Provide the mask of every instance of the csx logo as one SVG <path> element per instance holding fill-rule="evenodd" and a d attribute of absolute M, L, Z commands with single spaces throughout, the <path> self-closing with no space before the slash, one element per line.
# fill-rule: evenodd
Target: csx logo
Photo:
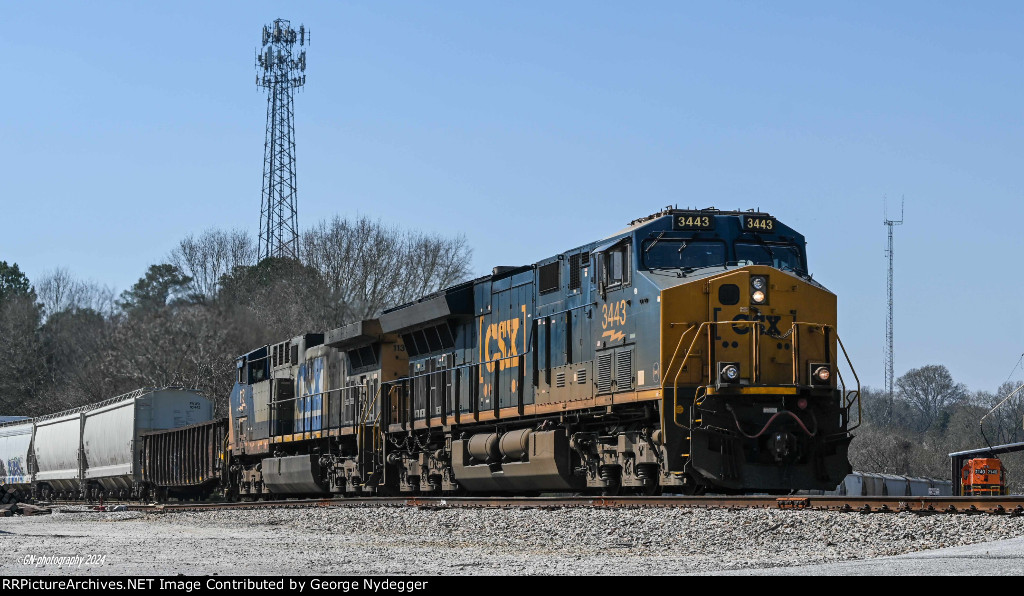
<path fill-rule="evenodd" d="M 768 325 L 760 325 L 761 332 L 773 335 L 781 335 L 778 325 L 783 316 L 756 314 L 752 319 L 746 314 L 740 313 L 731 320 L 736 321 L 762 321 Z M 733 324 L 732 328 L 735 333 L 742 335 L 749 332 L 751 326 L 747 325 L 737 325 Z"/>
<path fill-rule="evenodd" d="M 500 370 L 517 367 L 518 359 L 513 357 L 520 355 L 517 349 L 517 343 L 520 331 L 520 320 L 516 318 L 493 323 L 487 326 L 484 335 L 484 340 L 481 345 L 481 362 L 487 362 L 486 367 L 489 372 L 494 372 L 495 361 L 498 361 Z"/>

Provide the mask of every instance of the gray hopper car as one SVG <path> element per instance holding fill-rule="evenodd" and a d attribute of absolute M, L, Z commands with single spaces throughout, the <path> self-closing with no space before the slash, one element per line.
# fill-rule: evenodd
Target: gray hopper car
<path fill-rule="evenodd" d="M 145 498 L 147 488 L 142 481 L 141 469 L 142 447 L 141 434 L 150 431 L 176 428 L 208 421 L 212 418 L 212 405 L 209 399 L 195 391 L 176 388 L 159 389 L 145 388 L 96 404 L 36 419 L 33 445 L 34 459 L 33 492 L 37 498 L 48 500 L 52 498 Z"/>
<path fill-rule="evenodd" d="M 825 491 L 799 491 L 799 494 L 809 494 L 841 496 L 952 496 L 952 481 L 946 480 L 854 471 L 846 476 L 836 489 Z"/>
<path fill-rule="evenodd" d="M 854 472 L 847 476 L 834 493 L 840 495 L 873 496 L 950 496 L 952 492 L 952 482 L 948 480 L 943 480 L 902 476 L 889 474 Z"/>

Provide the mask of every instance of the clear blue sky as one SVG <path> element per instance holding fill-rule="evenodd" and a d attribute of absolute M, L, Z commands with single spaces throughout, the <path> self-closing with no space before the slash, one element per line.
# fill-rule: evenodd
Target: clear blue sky
<path fill-rule="evenodd" d="M 475 251 L 474 270 L 530 262 L 618 230 L 630 220 L 669 204 L 765 209 L 806 235 L 812 272 L 840 297 L 840 331 L 865 382 L 881 386 L 885 312 L 883 197 L 906 197 L 906 224 L 897 230 L 896 307 L 897 372 L 941 362 L 973 389 L 995 389 L 1024 352 L 1024 323 L 1018 313 L 1024 222 L 1021 179 L 1024 42 L 1024 4 L 1017 2 L 514 2 L 182 2 L 6 2 L 0 48 L 4 92 L 0 99 L 0 203 L 4 219 L 0 260 L 17 261 L 33 280 L 60 265 L 79 276 L 124 290 L 188 234 L 212 227 L 257 229 L 266 103 L 254 83 L 253 55 L 263 24 L 281 16 L 312 30 L 307 87 L 296 99 L 300 226 L 337 214 L 386 217 L 403 226 L 450 234 L 464 232 Z"/>

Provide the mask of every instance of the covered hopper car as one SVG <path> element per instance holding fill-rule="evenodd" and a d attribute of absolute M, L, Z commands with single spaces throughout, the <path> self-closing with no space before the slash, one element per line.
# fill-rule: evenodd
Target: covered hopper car
<path fill-rule="evenodd" d="M 150 431 L 180 427 L 210 420 L 212 416 L 212 402 L 198 392 L 179 388 L 144 388 L 99 403 L 41 417 L 27 422 L 14 422 L 0 426 L 0 457 L 4 457 L 7 483 L 29 491 L 39 500 L 65 499 L 146 498 L 150 497 L 150 488 L 142 479 L 142 434 Z"/>
<path fill-rule="evenodd" d="M 0 424 L 0 484 L 21 491 L 26 491 L 30 490 L 31 478 L 28 471 L 28 465 L 30 458 L 33 427 L 31 419 L 22 419 Z"/>
<path fill-rule="evenodd" d="M 861 496 L 952 496 L 952 481 L 927 478 L 860 472 L 853 472 L 847 476 L 839 486 L 833 491 L 826 491 L 822 494 Z"/>

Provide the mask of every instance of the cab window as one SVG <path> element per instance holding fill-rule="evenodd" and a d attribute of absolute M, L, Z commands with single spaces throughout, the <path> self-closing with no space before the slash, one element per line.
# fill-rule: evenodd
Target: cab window
<path fill-rule="evenodd" d="M 629 244 L 623 243 L 608 250 L 600 255 L 602 271 L 602 278 L 607 288 L 628 284 L 630 277 Z"/>
<path fill-rule="evenodd" d="M 653 238 L 643 243 L 643 264 L 648 269 L 670 268 L 693 269 L 724 265 L 726 261 L 726 244 L 716 241 L 691 241 L 676 239 L 669 239 Z"/>
<path fill-rule="evenodd" d="M 795 246 L 786 244 L 779 244 L 736 242 L 735 247 L 737 262 L 774 266 L 781 269 L 789 269 L 797 271 L 807 271 L 802 261 L 799 249 Z"/>

